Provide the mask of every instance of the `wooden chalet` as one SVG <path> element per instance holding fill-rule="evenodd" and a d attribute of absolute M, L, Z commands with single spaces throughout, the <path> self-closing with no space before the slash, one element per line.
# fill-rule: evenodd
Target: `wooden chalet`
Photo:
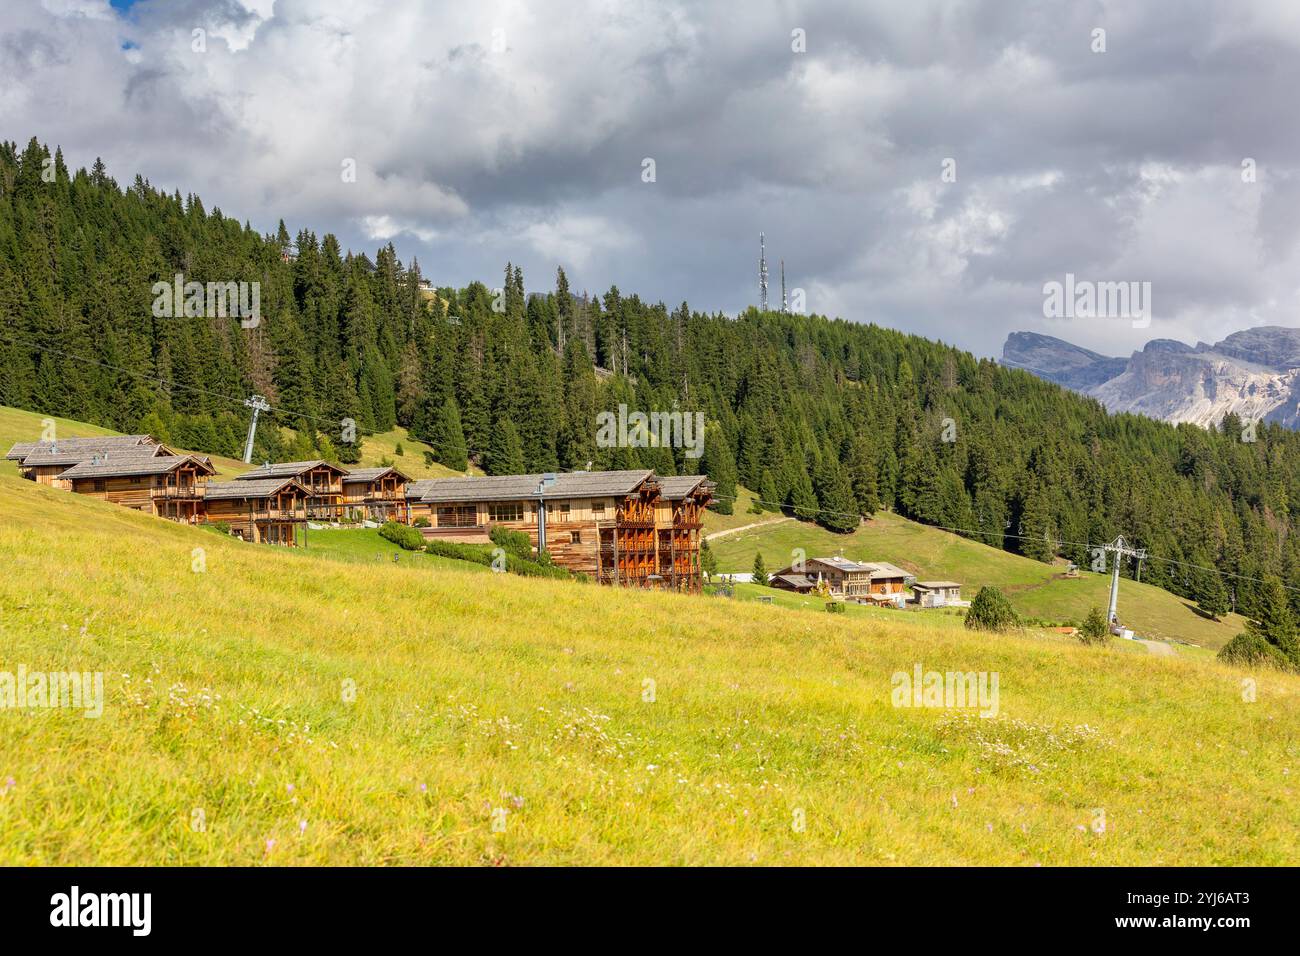
<path fill-rule="evenodd" d="M 295 478 L 287 477 L 245 480 L 243 475 L 240 480 L 208 483 L 203 498 L 203 514 L 207 523 L 226 523 L 232 535 L 251 542 L 295 546 L 297 542 L 297 527 L 308 519 L 309 489 Z"/>
<path fill-rule="evenodd" d="M 660 493 L 656 506 L 657 547 L 659 559 L 658 575 L 671 590 L 699 591 L 702 578 L 700 563 L 700 548 L 704 510 L 712 499 L 712 492 L 716 485 L 703 475 L 659 477 Z"/>
<path fill-rule="evenodd" d="M 343 515 L 345 507 L 343 481 L 348 472 L 344 469 L 322 460 L 269 463 L 236 477 L 237 481 L 258 481 L 291 478 L 299 482 L 307 491 L 306 513 L 307 519 L 319 521 L 338 521 Z"/>
<path fill-rule="evenodd" d="M 430 526 L 421 529 L 426 537 L 486 544 L 492 524 L 527 533 L 536 549 L 544 534 L 544 547 L 556 564 L 604 583 L 698 591 L 700 587 L 699 547 L 700 509 L 711 500 L 712 484 L 700 475 L 674 485 L 675 500 L 663 498 L 661 480 L 647 470 L 432 479 L 413 482 L 406 487 L 411 521 L 427 518 Z"/>
<path fill-rule="evenodd" d="M 864 565 L 870 569 L 870 580 L 866 603 L 899 607 L 903 607 L 907 600 L 906 582 L 914 576 L 904 570 L 886 562 L 868 562 Z"/>
<path fill-rule="evenodd" d="M 770 576 L 768 585 L 774 588 L 790 591 L 801 594 L 810 593 L 816 589 L 818 581 L 806 574 L 783 571 Z"/>
<path fill-rule="evenodd" d="M 342 480 L 344 510 L 349 516 L 360 517 L 381 522 L 391 520 L 408 522 L 406 489 L 410 479 L 394 467 L 376 467 L 351 470 L 345 474 Z"/>
<path fill-rule="evenodd" d="M 831 594 L 849 601 L 902 607 L 906 600 L 905 584 L 910 575 L 905 571 L 885 562 L 856 562 L 840 557 L 808 558 L 801 568 L 789 567 L 781 569 L 774 573 L 770 581 L 772 586 L 805 594 L 824 582 Z"/>
<path fill-rule="evenodd" d="M 127 459 L 174 455 L 174 452 L 148 435 L 128 435 L 61 439 L 57 441 L 44 441 L 16 443 L 6 455 L 6 459 L 17 461 L 21 477 L 64 490 L 71 490 L 70 484 L 62 476 L 72 467 L 95 458 Z"/>
<path fill-rule="evenodd" d="M 204 487 L 215 471 L 206 457 L 187 455 L 132 456 L 116 457 L 109 455 L 84 461 L 64 471 L 59 479 L 72 492 L 93 497 L 135 510 L 185 523 L 198 523 L 202 516 Z"/>
<path fill-rule="evenodd" d="M 962 607 L 969 606 L 969 602 L 963 601 L 961 597 L 961 586 L 958 582 L 948 581 L 917 581 L 912 584 L 913 599 L 918 606 L 928 608 L 949 606 L 954 607 Z"/>

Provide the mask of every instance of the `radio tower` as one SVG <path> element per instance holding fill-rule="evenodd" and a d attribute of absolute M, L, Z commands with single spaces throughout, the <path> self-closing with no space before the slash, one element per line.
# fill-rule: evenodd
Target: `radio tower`
<path fill-rule="evenodd" d="M 760 286 L 760 307 L 761 311 L 766 312 L 768 307 L 767 286 L 767 282 L 768 274 L 765 257 L 765 243 L 764 234 L 760 231 L 760 266 L 759 270 Z"/>
<path fill-rule="evenodd" d="M 786 288 L 784 272 L 784 262 L 782 258 L 780 262 L 782 301 L 782 305 L 781 309 L 782 313 L 788 313 L 788 303 L 786 295 Z"/>

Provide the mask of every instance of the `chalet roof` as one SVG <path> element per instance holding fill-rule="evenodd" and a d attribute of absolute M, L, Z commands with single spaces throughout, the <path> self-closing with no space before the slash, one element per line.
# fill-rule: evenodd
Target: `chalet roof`
<path fill-rule="evenodd" d="M 20 460 L 27 467 L 42 465 L 76 464 L 97 455 L 133 456 L 150 456 L 170 451 L 147 435 L 107 436 L 62 439 L 52 442 L 41 441 L 15 444 L 5 456 L 10 460 Z"/>
<path fill-rule="evenodd" d="M 536 499 L 539 485 L 544 476 L 540 473 L 523 475 L 429 479 L 415 483 L 408 488 L 408 498 L 416 496 L 425 503 Z M 542 498 L 549 499 L 600 496 L 622 496 L 632 493 L 654 474 L 650 469 L 643 470 L 557 473 L 554 481 L 543 490 Z"/>
<path fill-rule="evenodd" d="M 322 460 L 311 460 L 279 463 L 267 463 L 251 471 L 237 476 L 235 480 L 250 481 L 271 478 L 296 477 L 316 468 L 325 467 L 332 469 L 342 475 L 347 475 L 349 471 Z"/>
<path fill-rule="evenodd" d="M 403 481 L 410 481 L 409 477 L 399 471 L 394 466 L 356 469 L 347 472 L 343 478 L 344 483 L 370 482 L 378 479 L 390 473 L 394 474 Z"/>
<path fill-rule="evenodd" d="M 84 460 L 61 474 L 61 478 L 78 479 L 165 474 L 185 464 L 194 464 L 206 469 L 208 474 L 214 474 L 215 470 L 206 460 L 198 456 L 184 455 L 168 455 L 152 457 L 134 456 L 127 457 L 121 456 L 104 460 Z"/>
<path fill-rule="evenodd" d="M 308 489 L 292 477 L 280 477 L 207 483 L 204 497 L 208 500 L 215 500 L 268 497 L 291 485 L 306 494 Z"/>
<path fill-rule="evenodd" d="M 781 581 L 796 589 L 811 589 L 816 586 L 816 582 L 811 578 L 805 574 L 776 574 L 771 577 L 771 581 Z"/>
<path fill-rule="evenodd" d="M 913 577 L 910 573 L 896 566 L 886 562 L 867 562 L 862 566 L 871 571 L 871 577 L 873 580 L 879 578 L 904 578 Z"/>
<path fill-rule="evenodd" d="M 689 496 L 697 490 L 702 484 L 707 486 L 702 490 L 711 491 L 713 487 L 713 483 L 709 481 L 706 475 L 690 475 L 688 476 L 662 476 L 658 478 L 661 488 L 661 496 L 669 500 L 680 500 Z"/>
<path fill-rule="evenodd" d="M 950 581 L 918 581 L 913 583 L 913 588 L 919 588 L 925 590 L 932 590 L 958 588 L 962 587 L 959 583 Z"/>
<path fill-rule="evenodd" d="M 860 572 L 871 571 L 876 566 L 855 562 L 838 556 L 836 557 L 819 557 L 806 559 L 810 562 L 815 562 L 829 566 L 843 572 Z"/>

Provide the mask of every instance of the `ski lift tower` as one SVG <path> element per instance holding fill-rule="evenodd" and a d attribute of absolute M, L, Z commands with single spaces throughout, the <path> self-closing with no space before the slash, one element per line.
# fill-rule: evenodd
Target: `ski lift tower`
<path fill-rule="evenodd" d="M 271 410 L 266 398 L 260 395 L 254 395 L 244 401 L 244 405 L 252 409 L 252 418 L 247 436 L 243 459 L 244 463 L 251 463 L 251 458 L 258 419 L 260 412 Z"/>
<path fill-rule="evenodd" d="M 1110 626 L 1118 626 L 1117 609 L 1120 564 L 1123 557 L 1131 557 L 1136 558 L 1140 561 L 1147 557 L 1147 550 L 1143 548 L 1134 548 L 1129 545 L 1121 534 L 1112 543 L 1100 546 L 1102 550 L 1113 554 L 1112 573 L 1107 621 Z"/>

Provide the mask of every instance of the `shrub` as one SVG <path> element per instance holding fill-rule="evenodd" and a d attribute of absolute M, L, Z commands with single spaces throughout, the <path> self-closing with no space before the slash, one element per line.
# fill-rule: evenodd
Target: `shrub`
<path fill-rule="evenodd" d="M 491 567 L 493 562 L 493 550 L 483 546 L 430 539 L 425 545 L 427 552 L 445 557 L 472 562 Z M 510 573 L 526 576 L 542 577 L 562 579 L 571 579 L 575 577 L 566 569 L 537 563 L 506 552 L 506 570 Z"/>
<path fill-rule="evenodd" d="M 417 528 L 431 527 L 431 523 L 429 517 L 421 516 L 414 519 L 413 526 Z"/>
<path fill-rule="evenodd" d="M 826 610 L 831 613 L 845 613 L 845 606 L 844 602 L 836 601 L 831 601 L 826 603 Z"/>
<path fill-rule="evenodd" d="M 1250 667 L 1263 665 L 1283 670 L 1295 670 L 1294 666 L 1284 653 L 1253 628 L 1238 634 L 1218 652 L 1217 658 L 1227 663 Z"/>
<path fill-rule="evenodd" d="M 530 537 L 526 532 L 510 529 L 500 525 L 491 525 L 489 531 L 489 537 L 492 542 L 511 554 L 526 558 L 530 558 L 532 551 L 532 545 Z"/>
<path fill-rule="evenodd" d="M 1103 614 L 1098 607 L 1092 606 L 1083 624 L 1079 627 L 1076 635 L 1079 641 L 1087 645 L 1102 644 L 1107 643 L 1109 636 L 1109 627 Z"/>
<path fill-rule="evenodd" d="M 404 550 L 418 551 L 426 545 L 424 539 L 419 531 L 414 528 L 398 522 L 390 520 L 382 526 L 379 533 L 384 538 L 396 544 Z"/>
<path fill-rule="evenodd" d="M 984 585 L 975 597 L 965 617 L 965 627 L 969 629 L 1002 632 L 1019 626 L 1019 619 L 1008 600 L 998 588 Z"/>

